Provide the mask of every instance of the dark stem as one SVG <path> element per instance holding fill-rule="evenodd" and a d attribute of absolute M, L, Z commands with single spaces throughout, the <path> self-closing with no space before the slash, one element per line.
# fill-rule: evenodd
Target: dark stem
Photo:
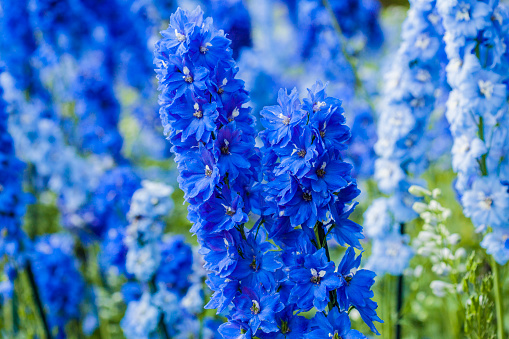
<path fill-rule="evenodd" d="M 34 300 L 39 314 L 42 321 L 45 334 L 47 339 L 52 339 L 53 337 L 49 325 L 40 296 L 38 288 L 36 284 L 33 272 L 30 261 L 27 261 L 26 266 L 26 271 L 28 276 L 30 287 L 31 285 Z"/>
<path fill-rule="evenodd" d="M 326 255 L 329 262 L 331 261 L 327 242 L 326 237 L 322 223 L 316 223 L 314 229 L 317 242 L 317 249 L 319 249 L 324 248 L 325 250 Z M 328 304 L 329 310 L 330 311 L 335 306 L 339 307 L 337 300 L 337 295 L 336 290 L 334 290 L 329 292 L 329 298 L 330 300 Z"/>
<path fill-rule="evenodd" d="M 403 272 L 402 274 L 398 276 L 397 284 L 397 288 L 396 319 L 396 339 L 401 339 L 402 335 L 401 321 L 401 316 L 404 298 L 403 294 L 404 282 L 404 277 Z M 401 234 L 404 234 L 405 230 L 405 224 L 401 222 L 400 227 Z"/>

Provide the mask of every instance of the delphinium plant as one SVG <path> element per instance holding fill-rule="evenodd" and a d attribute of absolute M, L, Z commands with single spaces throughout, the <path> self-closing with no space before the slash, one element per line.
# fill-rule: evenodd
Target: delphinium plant
<path fill-rule="evenodd" d="M 484 234 L 481 245 L 492 257 L 491 268 L 493 275 L 498 339 L 504 337 L 503 298 L 499 264 L 505 264 L 509 258 L 509 250 L 506 244 L 509 222 L 509 196 L 507 182 L 508 169 L 507 158 L 509 143 L 507 132 L 507 93 L 506 82 L 508 78 L 507 47 L 504 41 L 507 37 L 508 18 L 506 6 L 497 2 L 469 1 L 456 2 L 437 0 L 437 7 L 445 29 L 446 50 L 449 61 L 447 68 L 447 80 L 452 89 L 447 105 L 447 115 L 454 140 L 452 151 L 452 166 L 457 175 L 455 187 L 461 200 L 464 214 L 472 220 L 477 232 Z"/>
<path fill-rule="evenodd" d="M 258 136 L 263 145 L 255 148 L 255 133 L 249 109 L 242 106 L 249 98 L 241 80 L 235 79 L 237 69 L 231 55 L 230 42 L 221 31 L 214 28 L 211 18 L 203 19 L 203 12 L 198 8 L 191 12 L 179 9 L 171 16 L 169 28 L 161 33 L 163 38 L 156 44 L 155 61 L 160 90 L 161 118 L 167 136 L 171 143 L 180 174 L 178 181 L 189 205 L 189 218 L 194 224 L 191 230 L 196 234 L 206 260 L 205 267 L 210 271 L 207 283 L 214 293 L 207 307 L 216 309 L 229 320 L 220 327 L 220 333 L 226 338 L 279 336 L 286 337 L 337 337 L 361 335 L 350 328 L 349 309 L 354 306 L 373 331 L 377 332 L 373 322 L 381 320 L 376 316 L 376 304 L 371 299 L 374 274 L 366 270 L 357 270 L 361 256 L 356 257 L 353 247 L 361 248 L 362 227 L 347 219 L 355 207 L 353 200 L 359 193 L 354 179 L 350 177 L 351 165 L 343 162 L 341 153 L 349 136 L 340 101 L 325 95 L 325 86 L 318 81 L 310 90 L 308 98 L 301 104 L 296 89 L 290 93 L 283 89 L 278 92 L 278 105 L 265 108 L 262 113 L 265 130 Z M 350 246 L 338 266 L 331 260 L 326 239 L 334 239 L 343 246 Z M 312 311 L 318 312 L 310 321 L 298 313 Z"/>

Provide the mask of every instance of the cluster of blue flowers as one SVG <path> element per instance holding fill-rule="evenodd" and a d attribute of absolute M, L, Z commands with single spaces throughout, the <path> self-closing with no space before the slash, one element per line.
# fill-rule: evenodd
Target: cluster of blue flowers
<path fill-rule="evenodd" d="M 31 255 L 31 262 L 36 283 L 39 288 L 41 299 L 45 306 L 45 311 L 48 316 L 50 329 L 54 332 L 54 328 L 57 328 L 57 338 L 66 338 L 65 331 L 65 325 L 71 320 L 80 320 L 80 305 L 84 298 L 84 294 L 85 284 L 82 276 L 78 268 L 78 263 L 73 253 L 74 245 L 74 239 L 68 234 L 62 234 L 56 233 L 54 234 L 41 236 L 34 241 L 34 249 Z"/>
<path fill-rule="evenodd" d="M 446 69 L 448 82 L 452 89 L 447 104 L 447 115 L 454 141 L 452 152 L 452 168 L 458 175 L 455 185 L 463 206 L 465 215 L 471 219 L 478 232 L 486 232 L 489 226 L 492 231 L 485 236 L 481 244 L 495 259 L 498 263 L 503 264 L 509 260 L 509 189 L 508 179 L 509 167 L 508 159 L 509 149 L 508 129 L 509 121 L 507 97 L 507 81 L 509 77 L 507 66 L 509 54 L 506 42 L 508 37 L 509 19 L 509 8 L 495 0 L 490 2 L 466 0 L 454 2 L 445 0 L 437 0 L 437 7 L 445 29 L 446 50 L 449 61 Z"/>
<path fill-rule="evenodd" d="M 163 37 L 156 45 L 155 62 L 160 91 L 161 118 L 166 134 L 171 143 L 180 174 L 178 181 L 189 204 L 189 218 L 194 224 L 191 230 L 197 235 L 209 274 L 207 283 L 214 293 L 207 307 L 215 308 L 229 320 L 218 329 L 224 338 L 279 337 L 319 337 L 324 330 L 328 336 L 362 335 L 351 328 L 347 312 L 354 306 L 372 330 L 376 332 L 373 321 L 380 321 L 375 312 L 377 305 L 371 299 L 375 273 L 358 269 L 360 256 L 355 257 L 354 247 L 361 249 L 362 227 L 347 219 L 355 207 L 353 200 L 360 192 L 350 174 L 351 166 L 343 161 L 341 152 L 347 148 L 345 142 L 350 136 L 339 100 L 326 96 L 324 84 L 318 82 L 309 91 L 309 97 L 301 104 L 297 91 L 279 90 L 278 106 L 266 107 L 262 113 L 265 131 L 258 135 L 264 146 L 255 148 L 255 133 L 249 109 L 241 106 L 249 100 L 242 81 L 235 78 L 237 71 L 228 40 L 222 31 L 214 28 L 211 18 L 203 19 L 203 12 L 198 8 L 191 12 L 179 9 L 171 16 L 169 28 L 161 33 Z M 338 266 L 330 259 L 327 244 L 328 237 L 349 248 Z M 312 321 L 297 314 L 315 308 L 318 312 Z M 259 216 L 250 229 L 246 227 L 251 212 Z M 328 316 L 322 314 L 328 308 Z"/>
<path fill-rule="evenodd" d="M 3 98 L 3 90 L 0 86 L 0 173 L 3 173 L 0 177 L 0 259 L 7 257 L 8 263 L 5 267 L 6 275 L 9 280 L 3 288 L 9 289 L 3 293 L 11 294 L 13 288 L 12 284 L 16 274 L 15 270 L 10 269 L 15 268 L 23 267 L 26 259 L 26 248 L 30 245 L 27 237 L 22 228 L 22 219 L 26 212 L 26 205 L 29 200 L 29 196 L 22 191 L 22 177 L 25 164 L 16 157 L 14 150 L 14 144 L 11 136 L 8 130 L 8 122 L 7 105 Z"/>
<path fill-rule="evenodd" d="M 387 272 L 394 275 L 400 275 L 407 266 L 412 255 L 412 251 L 408 244 L 409 238 L 400 231 L 401 225 L 417 217 L 412 209 L 413 200 L 407 190 L 410 186 L 427 167 L 426 152 L 431 145 L 428 131 L 431 113 L 439 106 L 441 97 L 436 93 L 446 87 L 443 71 L 446 61 L 446 57 L 444 49 L 442 24 L 435 5 L 435 1 L 410 1 L 410 8 L 402 29 L 402 42 L 386 77 L 383 99 L 379 119 L 382 123 L 378 124 L 378 140 L 375 146 L 378 157 L 375 163 L 375 179 L 381 192 L 391 196 L 376 199 L 365 213 L 365 227 L 367 236 L 373 240 L 373 252 L 367 266 L 381 273 Z"/>
<path fill-rule="evenodd" d="M 204 302 L 203 290 L 204 276 L 201 269 L 193 269 L 193 253 L 190 246 L 185 243 L 183 236 L 163 236 L 165 225 L 164 218 L 168 216 L 173 206 L 173 201 L 170 196 L 173 191 L 172 187 L 159 183 L 147 181 L 142 181 L 142 187 L 133 194 L 128 216 L 130 223 L 126 231 L 124 241 L 127 246 L 126 271 L 136 279 L 126 283 L 123 288 L 125 301 L 128 305 L 125 315 L 121 323 L 126 338 L 151 338 L 158 333 L 166 338 L 175 337 L 187 338 L 190 333 L 199 332 L 200 325 L 195 323 L 203 308 Z M 187 321 L 193 322 L 191 326 L 180 326 Z"/>

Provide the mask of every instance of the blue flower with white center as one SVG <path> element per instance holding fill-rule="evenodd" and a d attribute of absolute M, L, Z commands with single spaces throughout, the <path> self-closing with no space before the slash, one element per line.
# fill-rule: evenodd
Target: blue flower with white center
<path fill-rule="evenodd" d="M 248 143 L 243 140 L 242 130 L 237 130 L 234 125 L 230 124 L 220 130 L 217 135 L 214 145 L 219 155 L 218 160 L 218 166 L 220 170 L 220 174 L 223 176 L 228 172 L 228 180 L 235 180 L 241 171 L 248 169 L 252 166 L 248 161 L 247 156 L 253 148 L 248 147 Z"/>
<path fill-rule="evenodd" d="M 200 220 L 193 225 L 190 231 L 200 235 L 214 233 L 222 231 L 227 231 L 240 226 L 248 221 L 248 215 L 243 211 L 244 204 L 242 198 L 239 193 L 231 190 L 224 184 L 221 191 L 216 193 L 209 199 L 200 206 Z"/>
<path fill-rule="evenodd" d="M 292 133 L 292 140 L 284 147 L 275 149 L 276 154 L 280 157 L 281 161 L 276 170 L 275 175 L 279 175 L 283 173 L 288 172 L 294 175 L 300 179 L 307 173 L 316 161 L 316 157 L 318 156 L 318 152 L 314 143 L 311 130 L 307 128 L 304 129 L 296 127 Z"/>
<path fill-rule="evenodd" d="M 128 305 L 124 318 L 121 320 L 120 325 L 125 336 L 130 339 L 138 338 L 143 339 L 151 339 L 155 332 L 156 332 L 160 317 L 160 312 L 159 308 L 152 304 L 150 294 L 146 291 L 139 301 L 131 301 Z"/>
<path fill-rule="evenodd" d="M 183 159 L 178 165 L 180 173 L 178 180 L 181 187 L 185 193 L 185 199 L 188 199 L 192 201 L 203 201 L 209 199 L 213 193 L 215 185 L 219 182 L 220 176 L 214 155 L 204 147 L 202 147 L 197 151 L 190 151 L 182 155 Z"/>
<path fill-rule="evenodd" d="M 187 59 L 183 59 L 176 56 L 170 57 L 171 66 L 167 67 L 167 74 L 158 74 L 158 78 L 160 83 L 160 87 L 164 87 L 172 96 L 174 100 L 166 102 L 169 104 L 173 103 L 177 99 L 184 95 L 188 91 L 192 93 L 197 93 L 201 95 L 207 88 L 207 84 L 209 72 L 205 67 L 198 66 L 196 67 Z"/>
<path fill-rule="evenodd" d="M 337 290 L 339 306 L 341 310 L 348 310 L 350 306 L 355 307 L 359 312 L 362 318 L 372 331 L 379 334 L 374 325 L 373 321 L 383 322 L 377 315 L 375 311 L 377 304 L 370 300 L 374 295 L 371 288 L 375 282 L 376 273 L 364 269 L 358 270 L 362 256 L 360 255 L 355 258 L 355 251 L 349 246 L 337 268 L 337 273 L 342 281 L 341 287 Z"/>
<path fill-rule="evenodd" d="M 323 311 L 330 300 L 329 296 L 329 292 L 341 287 L 341 281 L 335 273 L 335 267 L 334 263 L 328 261 L 323 248 L 312 254 L 304 256 L 304 262 L 301 267 L 291 267 L 289 273 L 289 279 L 296 284 L 291 291 L 290 300 L 296 303 L 299 308 L 304 311 L 308 311 L 314 307 L 319 311 Z"/>
<path fill-rule="evenodd" d="M 195 29 L 189 38 L 190 40 L 188 49 L 190 58 L 195 65 L 202 65 L 213 70 L 220 60 L 226 60 L 231 58 L 232 51 L 229 47 L 231 43 L 231 40 L 225 38 L 223 31 L 215 30 L 212 26 L 212 18 L 207 18 L 204 23 L 201 30 Z"/>
<path fill-rule="evenodd" d="M 372 253 L 365 266 L 366 269 L 375 271 L 376 273 L 381 275 L 387 273 L 394 275 L 401 275 L 406 267 L 408 267 L 409 262 L 413 255 L 413 249 L 408 245 L 409 239 L 408 235 L 402 235 L 395 231 L 381 238 L 376 238 L 373 240 Z"/>
<path fill-rule="evenodd" d="M 311 327 L 309 332 L 304 334 L 304 339 L 322 339 L 326 338 L 337 339 L 343 338 L 344 339 L 363 339 L 368 337 L 355 330 L 351 329 L 351 323 L 347 313 L 338 311 L 337 308 L 333 308 L 327 315 L 321 312 L 317 312 L 311 323 Z"/>
<path fill-rule="evenodd" d="M 490 5 L 481 1 L 473 0 L 447 0 L 445 1 L 437 1 L 437 8 L 444 21 L 444 25 L 448 31 L 457 36 L 464 36 L 470 38 L 476 38 L 478 31 L 488 26 L 492 13 L 492 9 Z"/>
<path fill-rule="evenodd" d="M 190 94 L 186 97 L 183 97 L 173 102 L 174 103 L 164 108 L 163 108 L 168 117 L 169 123 L 171 123 L 171 128 L 182 132 L 181 138 L 184 143 L 188 138 L 192 138 L 198 141 L 208 142 L 212 132 L 216 131 L 216 121 L 219 116 L 216 105 L 215 103 L 210 103 L 206 100 L 198 98 L 192 98 Z"/>
<path fill-rule="evenodd" d="M 464 212 L 465 216 L 470 217 L 477 228 L 483 228 L 486 226 L 490 226 L 494 228 L 501 227 L 507 227 L 509 224 L 509 198 L 508 187 L 501 184 L 499 180 L 495 177 L 482 177 L 477 179 L 473 182 L 471 190 L 467 190 L 462 197 L 462 203 L 464 207 Z"/>
<path fill-rule="evenodd" d="M 222 106 L 223 98 L 228 98 L 234 93 L 236 93 L 243 88 L 244 82 L 239 79 L 235 79 L 235 75 L 238 73 L 238 68 L 231 65 L 222 60 L 217 63 L 218 64 L 214 69 L 214 71 L 210 77 L 210 82 L 214 89 L 211 93 L 218 101 L 218 105 Z"/>
<path fill-rule="evenodd" d="M 211 235 L 204 238 L 202 247 L 200 249 L 200 253 L 204 255 L 205 261 L 205 268 L 209 270 L 217 271 L 221 276 L 226 277 L 232 273 L 236 266 L 239 259 L 239 253 L 235 244 L 239 242 L 237 232 L 233 231 L 224 231 L 220 232 L 216 235 Z"/>
<path fill-rule="evenodd" d="M 286 146 L 292 138 L 293 134 L 293 128 L 303 123 L 304 122 L 305 112 L 300 109 L 300 103 L 297 90 L 293 89 L 289 95 L 286 90 L 282 89 L 278 93 L 278 105 L 265 107 L 260 114 L 264 119 L 261 120 L 263 125 L 266 129 L 267 137 L 271 144 L 278 144 L 282 147 Z"/>
<path fill-rule="evenodd" d="M 458 172 L 469 173 L 475 172 L 475 168 L 478 160 L 482 155 L 487 153 L 487 149 L 485 144 L 482 140 L 475 136 L 461 135 L 454 140 L 452 151 L 452 162 L 453 170 Z"/>
<path fill-rule="evenodd" d="M 252 333 L 256 333 L 260 329 L 266 333 L 275 332 L 278 330 L 275 317 L 276 313 L 283 310 L 284 306 L 280 301 L 279 294 L 272 292 L 267 292 L 266 294 L 259 289 L 254 289 L 243 287 L 242 289 L 242 293 L 234 299 L 235 311 L 232 315 L 232 319 L 236 320 L 240 320 L 248 323 Z"/>
<path fill-rule="evenodd" d="M 312 168 L 303 178 L 306 183 L 308 178 L 309 182 L 306 186 L 312 186 L 313 191 L 325 193 L 329 196 L 343 188 L 346 187 L 350 178 L 350 173 L 353 166 L 331 155 L 333 151 L 329 152 L 325 151 L 322 155 L 317 158 Z"/>
<path fill-rule="evenodd" d="M 188 50 L 189 37 L 196 27 L 200 27 L 203 22 L 203 12 L 199 6 L 196 9 L 190 12 L 177 8 L 176 12 L 170 16 L 170 24 L 168 29 L 161 32 L 163 39 L 157 42 L 156 50 L 164 51 L 160 55 L 156 53 L 156 59 L 166 56 L 167 57 L 171 54 L 181 54 Z"/>

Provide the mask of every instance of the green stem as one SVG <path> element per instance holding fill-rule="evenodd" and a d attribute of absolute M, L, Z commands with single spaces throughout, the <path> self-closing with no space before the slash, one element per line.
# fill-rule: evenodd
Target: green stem
<path fill-rule="evenodd" d="M 18 306 L 18 302 L 16 286 L 16 281 L 19 279 L 15 279 L 13 282 L 13 292 L 12 299 L 11 303 L 12 313 L 13 331 L 15 335 L 17 335 L 19 331 L 19 321 Z"/>
<path fill-rule="evenodd" d="M 330 4 L 329 0 L 322 0 L 322 4 L 327 11 L 329 15 L 334 29 L 338 37 L 341 51 L 346 60 L 351 67 L 354 75 L 355 81 L 355 87 L 360 91 L 366 102 L 374 113 L 375 107 L 373 103 L 369 94 L 365 88 L 361 79 L 357 71 L 356 62 L 352 56 L 347 52 L 346 47 L 346 42 L 343 36 L 342 30 L 340 26 L 336 16 Z"/>
<path fill-rule="evenodd" d="M 26 270 L 28 277 L 29 283 L 32 290 L 34 300 L 43 325 L 43 328 L 47 339 L 51 339 L 53 338 L 46 315 L 44 311 L 43 305 L 40 296 L 38 288 L 36 284 L 33 272 L 31 267 L 31 263 L 28 261 L 26 265 Z"/>
<path fill-rule="evenodd" d="M 383 295 L 384 307 L 384 327 L 385 329 L 384 334 L 384 338 L 393 339 L 392 334 L 392 330 L 393 326 L 392 321 L 392 293 L 391 289 L 392 275 L 386 274 L 384 278 L 384 282 L 383 287 L 384 291 Z"/>
<path fill-rule="evenodd" d="M 493 257 L 491 257 L 492 263 L 492 268 L 494 284 L 495 301 L 496 311 L 497 331 L 497 335 L 498 339 L 502 339 L 506 337 L 504 337 L 504 329 L 503 306 L 503 302 L 501 286 L 500 281 L 499 266 Z"/>

